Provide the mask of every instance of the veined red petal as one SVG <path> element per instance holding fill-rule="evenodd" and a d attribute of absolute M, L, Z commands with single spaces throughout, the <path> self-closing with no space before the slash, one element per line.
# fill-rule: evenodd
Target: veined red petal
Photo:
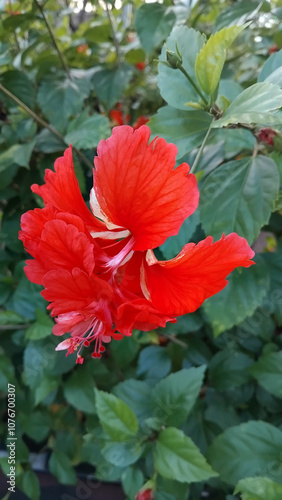
<path fill-rule="evenodd" d="M 21 230 L 19 233 L 19 238 L 23 243 L 25 248 L 30 254 L 34 256 L 36 250 L 38 245 L 39 239 L 46 223 L 52 220 L 56 217 L 57 212 L 54 207 L 47 205 L 42 209 L 37 208 L 27 212 L 22 215 L 21 220 Z"/>
<path fill-rule="evenodd" d="M 144 331 L 149 331 L 160 326 L 160 327 L 164 327 L 168 321 L 174 323 L 177 319 L 157 310 L 152 303 L 142 298 L 123 303 L 118 309 L 117 312 L 116 329 L 124 335 L 130 336 L 133 329 L 138 329 Z"/>
<path fill-rule="evenodd" d="M 104 224 L 96 219 L 87 207 L 81 193 L 74 169 L 72 155 L 72 149 L 70 146 L 65 152 L 63 157 L 58 158 L 55 162 L 55 172 L 51 170 L 47 169 L 45 175 L 45 184 L 41 186 L 34 184 L 31 187 L 32 191 L 41 196 L 46 204 L 49 203 L 59 211 L 71 213 L 81 217 L 85 224 L 93 229 L 102 230 L 105 228 Z"/>
<path fill-rule="evenodd" d="M 129 126 L 114 127 L 112 135 L 109 139 L 100 141 L 98 148 L 98 157 L 95 158 L 94 187 L 99 205 L 110 221 L 119 226 L 127 229 L 134 235 L 135 243 L 133 250 L 145 250 L 156 247 L 163 243 L 169 236 L 177 234 L 184 220 L 193 213 L 198 204 L 199 195 L 196 179 L 193 174 L 187 175 L 190 167 L 185 163 L 174 169 L 177 150 L 175 145 L 166 143 L 164 139 L 159 138 L 148 144 L 151 132 L 149 128 L 144 125 L 135 131 Z"/>
<path fill-rule="evenodd" d="M 248 267 L 255 263 L 250 260 L 254 255 L 246 240 L 234 233 L 224 236 L 214 244 L 211 235 L 196 245 L 192 243 L 187 244 L 176 258 L 169 261 L 157 261 L 151 251 L 147 252 L 147 261 L 144 266 L 145 284 L 148 294 L 147 298 L 151 299 L 154 307 L 170 315 L 181 315 L 195 311 L 206 299 L 223 289 L 227 283 L 226 277 L 238 266 Z"/>
<path fill-rule="evenodd" d="M 91 306 L 93 310 L 93 317 L 96 313 L 95 306 L 100 301 L 104 302 L 112 300 L 112 289 L 110 285 L 96 276 L 90 278 L 85 272 L 75 267 L 71 272 L 65 269 L 61 269 L 54 271 L 49 271 L 43 278 L 43 285 L 45 289 L 41 293 L 44 298 L 50 302 L 48 309 L 53 309 L 52 316 L 54 316 L 74 311 L 80 311 Z"/>

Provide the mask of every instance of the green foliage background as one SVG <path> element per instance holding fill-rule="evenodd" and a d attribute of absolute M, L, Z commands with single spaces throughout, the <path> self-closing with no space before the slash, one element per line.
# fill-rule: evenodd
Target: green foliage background
<path fill-rule="evenodd" d="M 16 385 L 17 465 L 17 486 L 32 500 L 40 499 L 40 488 L 29 453 L 49 453 L 48 468 L 61 484 L 75 484 L 77 466 L 88 464 L 95 480 L 105 482 L 121 482 L 125 497 L 132 500 L 143 485 L 153 489 L 157 500 L 236 500 L 282 500 L 282 253 L 282 199 L 281 195 L 282 153 L 282 1 L 166 0 L 162 3 L 84 1 L 84 10 L 75 13 L 75 2 L 59 0 L 11 2 L 0 1 L 0 191 L 1 213 L 0 280 L 0 350 L 1 432 L 5 442 L 7 430 L 7 383 Z M 135 331 L 131 337 L 111 344 L 101 360 L 87 359 L 83 366 L 75 366 L 75 357 L 54 350 L 59 340 L 51 335 L 53 320 L 46 314 L 46 303 L 40 294 L 40 287 L 29 282 L 23 272 L 25 254 L 18 237 L 20 214 L 41 204 L 40 199 L 30 191 L 30 184 L 43 182 L 44 172 L 72 141 L 75 148 L 75 166 L 81 189 L 87 201 L 92 179 L 90 169 L 99 139 L 109 137 L 112 125 L 110 112 L 118 103 L 132 125 L 142 115 L 148 117 L 153 136 L 159 135 L 178 146 L 177 164 L 186 161 L 195 168 L 200 190 L 200 205 L 195 214 L 184 223 L 178 235 L 169 239 L 157 250 L 158 257 L 173 258 L 188 241 L 197 241 L 210 234 L 216 239 L 233 231 L 245 237 L 257 253 L 255 267 L 234 271 L 225 290 L 207 301 L 197 312 L 180 318 L 176 324 L 148 333 Z M 166 49 L 181 54 L 182 66 L 200 90 L 202 98 L 180 70 L 166 64 Z M 259 129 L 271 126 L 276 132 L 273 145 L 258 141 Z M 5 456 L 0 461 L 4 474 L 9 471 Z"/>

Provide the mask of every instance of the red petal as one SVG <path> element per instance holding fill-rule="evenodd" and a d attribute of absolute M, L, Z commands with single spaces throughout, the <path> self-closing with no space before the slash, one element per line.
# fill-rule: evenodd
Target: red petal
<path fill-rule="evenodd" d="M 41 186 L 35 184 L 31 186 L 32 191 L 36 193 L 43 198 L 44 202 L 53 205 L 58 211 L 67 212 L 77 215 L 89 226 L 93 229 L 101 230 L 105 227 L 104 224 L 97 220 L 88 209 L 83 199 L 75 173 L 73 164 L 72 153 L 72 149 L 70 146 L 65 152 L 63 157 L 58 158 L 55 163 L 55 173 L 51 170 L 47 169 L 45 175 L 45 184 Z"/>
<path fill-rule="evenodd" d="M 130 336 L 133 329 L 138 329 L 144 331 L 149 331 L 160 326 L 164 328 L 168 321 L 172 322 L 176 322 L 176 319 L 169 316 L 157 310 L 150 302 L 145 299 L 136 299 L 136 300 L 122 304 L 117 311 L 117 320 L 115 325 L 117 330 L 121 332 L 124 335 Z"/>
<path fill-rule="evenodd" d="M 112 289 L 105 281 L 95 276 L 90 279 L 88 275 L 80 269 L 76 268 L 71 271 L 61 269 L 54 271 L 50 271 L 43 277 L 43 285 L 46 289 L 41 292 L 44 298 L 51 303 L 47 309 L 53 309 L 52 316 L 54 316 L 74 311 L 80 311 L 91 306 L 95 317 L 95 305 L 100 301 L 110 301 L 112 297 Z"/>
<path fill-rule="evenodd" d="M 56 216 L 57 212 L 52 206 L 48 205 L 42 209 L 37 209 L 31 210 L 23 214 L 21 218 L 21 229 L 22 229 L 19 233 L 19 238 L 23 243 L 27 251 L 33 256 L 37 248 L 40 237 L 46 223 L 47 222 L 53 220 Z"/>
<path fill-rule="evenodd" d="M 172 144 L 167 144 L 165 140 L 160 138 L 148 144 L 150 136 L 150 129 L 144 125 L 135 131 L 129 126 L 114 127 L 112 136 L 108 139 L 100 142 L 98 148 L 98 155 L 95 159 L 94 186 L 97 198 L 102 210 L 113 223 L 131 231 L 135 238 L 134 250 L 144 250 L 161 245 L 169 236 L 177 234 L 184 220 L 193 213 L 198 204 L 199 194 L 196 179 L 193 174 L 187 175 L 190 167 L 184 163 L 174 170 L 177 148 Z"/>
<path fill-rule="evenodd" d="M 210 236 L 198 244 L 190 243 L 184 247 L 182 251 L 176 258 L 166 262 L 158 262 L 148 251 L 145 267 L 145 279 L 148 292 L 154 306 L 161 311 L 177 316 L 195 311 L 207 298 L 215 294 L 225 287 L 227 283 L 226 277 L 238 266 L 248 267 L 254 263 L 250 260 L 254 255 L 246 240 L 233 233 L 212 244 L 213 238 Z"/>

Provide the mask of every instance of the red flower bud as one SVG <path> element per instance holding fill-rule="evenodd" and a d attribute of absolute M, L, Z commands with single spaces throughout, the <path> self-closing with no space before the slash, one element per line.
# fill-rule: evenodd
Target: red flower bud
<path fill-rule="evenodd" d="M 277 136 L 277 132 L 274 130 L 270 128 L 263 128 L 258 132 L 257 137 L 258 141 L 272 146 L 274 145 L 274 143 L 273 139 Z"/>
<path fill-rule="evenodd" d="M 140 62 L 135 65 L 135 67 L 141 71 L 142 71 L 144 70 L 146 65 L 144 61 L 142 62 Z"/>
<path fill-rule="evenodd" d="M 149 489 L 145 489 L 147 490 L 141 490 L 137 493 L 136 498 L 136 500 L 154 500 L 153 490 Z"/>
<path fill-rule="evenodd" d="M 274 46 L 271 46 L 268 50 L 269 55 L 271 55 L 271 54 L 276 52 L 279 51 L 279 47 L 276 45 L 272 45 Z"/>

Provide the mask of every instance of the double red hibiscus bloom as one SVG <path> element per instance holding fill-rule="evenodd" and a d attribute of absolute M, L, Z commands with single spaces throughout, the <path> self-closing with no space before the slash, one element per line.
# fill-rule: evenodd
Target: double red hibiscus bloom
<path fill-rule="evenodd" d="M 195 311 L 205 300 L 225 287 L 228 274 L 237 266 L 250 267 L 254 253 L 243 238 L 233 233 L 214 243 L 210 236 L 196 245 L 192 243 L 187 244 L 176 258 L 169 261 L 158 261 L 152 250 L 165 242 L 167 237 L 177 234 L 184 220 L 196 210 L 200 198 L 195 176 L 189 173 L 189 166 L 184 163 L 174 170 L 177 147 L 158 138 L 149 143 L 150 129 L 145 125 L 135 131 L 129 126 L 115 127 L 109 139 L 100 142 L 95 160 L 94 183 L 90 198 L 91 212 L 87 207 L 82 197 L 74 171 L 71 146 L 55 163 L 55 172 L 47 169 L 44 186 L 33 185 L 32 190 L 43 198 L 46 207 L 27 212 L 22 216 L 20 238 L 33 259 L 27 261 L 25 272 L 30 281 L 43 285 L 42 295 L 50 303 L 48 307 L 57 321 L 52 332 L 56 335 L 71 334 L 68 338 L 59 344 L 58 349 L 67 349 L 67 354 L 77 352 L 77 362 L 82 363 L 81 348 L 94 343 L 93 357 L 100 357 L 105 348 L 102 344 L 131 334 L 134 328 L 146 331 L 176 320 L 175 316 Z"/>

